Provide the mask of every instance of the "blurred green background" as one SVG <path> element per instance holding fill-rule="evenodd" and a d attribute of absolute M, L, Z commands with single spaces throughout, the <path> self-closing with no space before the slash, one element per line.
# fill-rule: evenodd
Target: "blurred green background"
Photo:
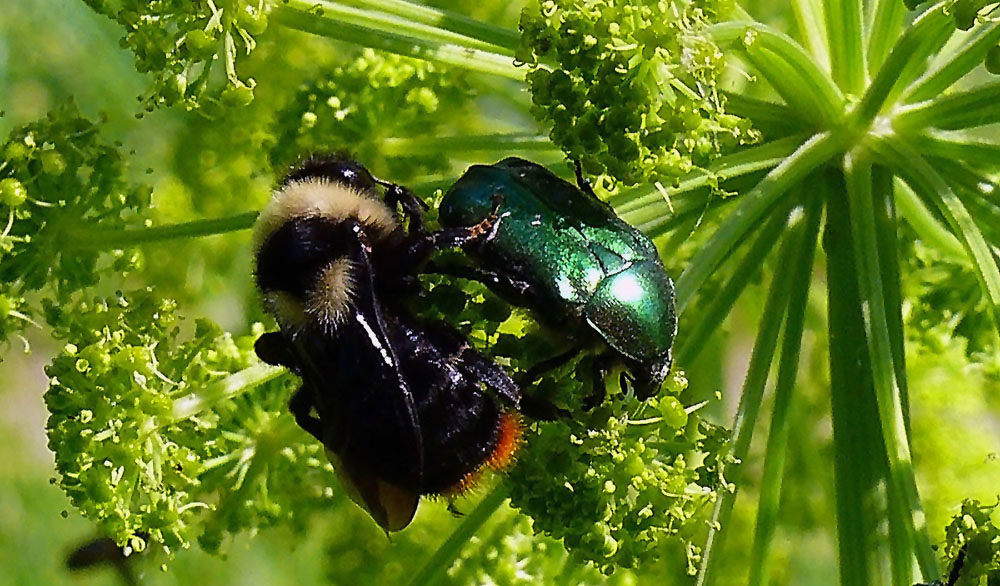
<path fill-rule="evenodd" d="M 157 111 L 136 119 L 146 79 L 133 68 L 132 55 L 118 46 L 119 29 L 78 0 L 8 0 L 0 11 L 0 136 L 73 97 L 85 115 L 107 117 L 107 133 L 131 151 L 135 177 L 154 186 L 154 219 L 169 222 L 257 209 L 266 198 L 272 178 L 254 149 L 239 150 L 240 141 L 252 146 L 255 109 L 239 120 L 214 120 L 178 109 Z M 3 350 L 0 374 L 0 584 L 110 584 L 119 579 L 111 567 L 74 574 L 64 567 L 68 552 L 96 535 L 50 481 L 54 473 L 44 434 L 46 414 L 42 398 L 47 382 L 43 369 L 57 344 L 37 330 L 29 333 L 30 355 L 16 344 Z M 194 549 L 178 553 L 166 572 L 159 569 L 162 560 L 135 560 L 142 584 L 317 584 L 398 583 L 417 570 L 457 523 L 440 502 L 423 506 L 411 528 L 388 541 L 363 513 L 342 499 L 334 509 L 313 519 L 311 532 L 303 537 L 276 531 L 245 537 L 230 546 L 226 558 L 210 557 Z M 906 356 L 912 375 L 913 430 L 918 478 L 935 540 L 941 540 L 943 527 L 963 497 L 994 503 L 1000 486 L 1000 468 L 993 458 L 1000 438 L 998 364 L 969 361 L 963 340 L 944 328 L 915 334 Z M 832 466 L 824 340 L 809 335 L 803 355 L 803 382 L 786 474 L 782 523 L 777 536 L 773 584 L 830 585 L 836 580 Z M 179 299 L 184 315 L 211 317 L 233 332 L 244 332 L 260 314 L 250 286 L 248 233 L 233 234 L 147 250 L 144 282 L 155 282 L 159 294 Z M 690 368 L 691 398 L 722 396 L 711 408 L 713 418 L 727 425 L 735 408 L 762 299 L 760 288 L 753 286 L 710 349 Z M 256 109 L 289 100 L 300 83 L 348 50 L 301 34 L 283 33 L 281 67 L 268 64 L 266 48 L 252 65 L 260 82 Z M 503 543 L 503 554 L 497 554 L 490 538 L 522 535 L 525 522 L 507 510 L 494 519 L 467 548 L 466 565 L 497 563 L 498 555 L 518 556 L 527 567 L 534 557 L 560 558 L 560 545 L 542 538 Z M 737 577 L 748 552 L 753 516 L 762 449 L 757 445 L 747 463 L 749 487 L 739 497 L 726 559 Z M 650 583 L 676 571 L 676 560 L 663 560 L 662 566 L 637 576 L 622 571 L 609 580 L 584 570 L 559 576 L 562 583 Z M 446 3 L 452 8 L 515 28 L 520 3 L 485 6 L 469 1 Z M 503 118 L 506 128 L 533 129 L 522 108 L 486 96 L 479 106 Z M 744 3 L 756 14 L 772 13 L 769 22 L 790 22 L 785 4 L 763 1 Z M 814 326 L 826 318 L 823 298 L 812 299 L 809 318 Z M 904 277 L 914 291 L 930 276 L 915 270 Z M 477 160 L 474 153 L 463 153 L 452 162 L 456 171 Z M 684 252 L 666 262 L 678 273 Z M 476 583 L 476 572 L 466 572 L 459 581 Z M 530 571 L 521 578 L 531 584 Z"/>

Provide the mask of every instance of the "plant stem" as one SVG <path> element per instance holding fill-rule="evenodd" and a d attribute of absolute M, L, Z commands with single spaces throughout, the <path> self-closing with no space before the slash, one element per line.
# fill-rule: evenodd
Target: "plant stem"
<path fill-rule="evenodd" d="M 842 90 L 850 94 L 857 94 L 864 88 L 866 67 L 863 46 L 863 38 L 862 9 L 860 0 L 826 0 L 824 4 L 825 12 L 825 19 L 831 54 L 831 65 L 833 77 Z"/>
<path fill-rule="evenodd" d="M 768 81 L 790 104 L 800 106 L 795 109 L 804 113 L 809 112 L 811 120 L 831 125 L 841 120 L 844 114 L 844 96 L 830 77 L 817 66 L 805 49 L 785 34 L 761 23 L 749 22 L 725 22 L 711 26 L 708 31 L 719 44 L 739 43 L 738 47 L 743 50 L 753 65 L 758 68 Z"/>
<path fill-rule="evenodd" d="M 987 25 L 977 38 L 939 67 L 917 80 L 904 96 L 904 101 L 908 103 L 920 102 L 936 97 L 982 63 L 988 52 L 1000 42 L 1000 20 Z"/>
<path fill-rule="evenodd" d="M 350 10 L 325 1 L 303 0 L 288 0 L 274 8 L 272 15 L 277 22 L 294 29 L 342 41 L 415 58 L 442 63 L 470 70 L 523 81 L 525 70 L 516 67 L 511 56 L 502 54 L 496 47 L 484 51 L 482 44 L 466 38 L 446 37 L 432 27 L 411 26 L 397 29 L 395 19 L 364 11 L 364 15 L 352 14 L 351 18 L 343 20 L 330 14 L 340 15 Z M 399 30 L 406 30 L 409 34 L 404 33 Z"/>
<path fill-rule="evenodd" d="M 373 10 L 387 13 L 425 25 L 450 31 L 465 37 L 479 40 L 487 44 L 503 48 L 513 53 L 520 41 L 517 31 L 508 29 L 473 19 L 463 15 L 436 8 L 413 3 L 403 0 L 348 0 L 348 3 Z"/>
<path fill-rule="evenodd" d="M 430 149 L 443 152 L 462 151 L 495 151 L 499 152 L 516 151 L 557 151 L 558 147 L 554 145 L 548 137 L 531 134 L 491 134 L 487 135 L 465 135 L 434 137 L 423 136 L 408 138 L 387 138 L 382 141 L 382 154 L 389 156 Z"/>
<path fill-rule="evenodd" d="M 791 187 L 833 157 L 842 147 L 839 141 L 826 132 L 812 137 L 774 169 L 751 191 L 741 197 L 738 208 L 731 213 L 711 238 L 694 257 L 676 284 L 678 314 L 682 313 L 706 279 L 715 271 L 718 265 L 747 234 L 759 225 L 761 219 Z"/>
<path fill-rule="evenodd" d="M 908 145 L 892 137 L 873 137 L 870 147 L 885 159 L 897 174 L 904 178 L 920 197 L 935 206 L 948 223 L 952 233 L 958 236 L 969 257 L 973 260 L 977 275 L 989 299 L 995 323 L 1000 325 L 1000 274 L 991 249 L 982 234 L 975 221 L 944 178 L 917 152 Z"/>
<path fill-rule="evenodd" d="M 211 384 L 202 389 L 175 399 L 171 421 L 179 421 L 187 419 L 203 411 L 224 400 L 232 398 L 260 385 L 269 382 L 286 373 L 286 369 L 261 363 L 241 370 Z"/>
<path fill-rule="evenodd" d="M 826 36 L 826 28 L 823 23 L 823 6 L 819 0 L 792 0 L 791 5 L 795 18 L 800 39 L 804 41 L 816 63 L 828 72 L 830 68 L 830 53 L 828 40 Z"/>
<path fill-rule="evenodd" d="M 903 2 L 899 0 L 875 0 L 875 5 L 870 25 L 868 29 L 868 42 L 867 57 L 869 71 L 878 71 L 885 61 L 891 51 L 892 45 L 897 40 L 902 28 L 906 12 Z"/>
<path fill-rule="evenodd" d="M 945 132 L 929 129 L 921 134 L 913 136 L 908 135 L 905 139 L 924 155 L 954 160 L 960 160 L 968 163 L 989 166 L 995 165 L 1000 159 L 1000 143 L 990 142 L 975 138 L 959 132 Z"/>
<path fill-rule="evenodd" d="M 883 268 L 887 263 L 880 258 L 872 188 L 872 168 L 869 162 L 847 157 L 846 171 L 854 253 L 857 265 L 860 298 L 864 312 L 865 332 L 882 433 L 888 459 L 888 479 L 889 512 L 905 531 L 890 531 L 894 584 L 898 586 L 910 586 L 913 578 L 908 569 L 914 545 L 925 521 L 916 488 L 902 402 L 902 392 L 893 350 L 892 335 L 889 330 L 889 308 L 885 294 L 887 286 Z M 935 557 L 928 543 L 928 552 L 917 551 L 925 578 L 933 579 L 938 576 Z"/>
<path fill-rule="evenodd" d="M 773 139 L 778 136 L 801 131 L 807 126 L 807 121 L 801 118 L 800 113 L 786 105 L 767 100 L 754 98 L 741 94 L 722 91 L 721 93 L 725 99 L 725 108 L 727 112 L 753 121 L 754 127 L 762 131 L 768 139 Z"/>
<path fill-rule="evenodd" d="M 790 277 L 792 283 L 782 339 L 779 370 L 774 391 L 774 404 L 766 450 L 750 567 L 749 586 L 765 586 L 768 582 L 768 566 L 770 550 L 777 523 L 785 459 L 791 420 L 789 413 L 798 370 L 806 310 L 822 210 L 822 200 L 811 193 L 811 198 L 806 211 L 805 228 L 801 234 L 802 238 L 792 258 L 783 258 L 781 262 L 787 262 L 793 265 Z"/>
<path fill-rule="evenodd" d="M 500 507 L 508 499 L 508 491 L 505 484 L 500 483 L 480 501 L 476 508 L 464 517 L 461 524 L 457 526 L 450 536 L 446 539 L 410 582 L 408 586 L 423 586 L 442 583 L 442 576 L 451 564 L 460 554 L 462 549 L 469 540 Z"/>
<path fill-rule="evenodd" d="M 723 181 L 730 178 L 765 170 L 775 167 L 801 147 L 808 137 L 804 135 L 796 135 L 751 147 L 717 159 L 710 164 L 707 170 L 696 169 L 680 181 L 677 186 L 668 187 L 665 191 L 668 196 L 674 196 L 710 185 L 716 179 Z M 609 201 L 620 214 L 633 212 L 653 204 L 664 203 L 663 195 L 653 187 L 644 186 L 641 190 L 631 191 L 618 197 L 612 197 Z"/>
<path fill-rule="evenodd" d="M 852 125 L 857 129 L 867 129 L 885 105 L 893 103 L 897 97 L 924 67 L 926 59 L 948 40 L 954 31 L 954 25 L 942 2 L 929 9 L 919 17 L 899 39 L 868 88 L 853 114 Z"/>
<path fill-rule="evenodd" d="M 307 11 L 315 17 L 373 31 L 383 31 L 424 40 L 431 43 L 450 44 L 466 48 L 513 56 L 513 50 L 498 46 L 495 44 L 454 32 L 436 25 L 423 23 L 429 18 L 414 19 L 414 12 L 424 12 L 411 9 L 398 13 L 399 8 L 409 4 L 398 0 L 389 0 L 385 3 L 381 2 L 361 1 L 356 3 L 371 9 L 358 8 L 330 0 L 283 0 L 281 6 Z"/>
<path fill-rule="evenodd" d="M 725 285 L 719 293 L 711 295 L 711 305 L 699 316 L 694 325 L 681 339 L 677 349 L 676 360 L 679 365 L 688 365 L 694 362 L 702 350 L 707 347 L 710 338 L 729 314 L 738 297 L 754 279 L 755 275 L 760 271 L 778 239 L 786 231 L 788 218 L 787 214 L 775 213 L 761 231 L 738 266 L 726 280 Z"/>
<path fill-rule="evenodd" d="M 1000 82 L 992 82 L 971 90 L 943 96 L 903 109 L 894 116 L 893 127 L 899 132 L 904 133 L 911 129 L 933 127 L 941 129 L 954 129 L 978 127 L 1000 122 Z"/>
<path fill-rule="evenodd" d="M 784 315 L 786 310 L 792 282 L 790 272 L 793 262 L 779 262 L 771 283 L 766 304 L 761 319 L 733 427 L 732 455 L 744 465 L 747 457 Z M 696 586 L 707 586 L 712 584 L 717 565 L 713 560 L 718 559 L 717 551 L 722 547 L 739 484 L 738 469 L 729 475 L 733 485 L 731 491 L 724 491 L 717 497 L 710 524 Z M 793 213 L 796 223 L 787 230 L 779 255 L 781 259 L 791 258 L 801 241 L 805 224 L 802 214 Z"/>
<path fill-rule="evenodd" d="M 916 193 L 903 181 L 897 178 L 894 183 L 897 204 L 903 216 L 921 239 L 942 254 L 946 260 L 961 265 L 972 268 L 972 264 L 960 241 L 943 225 L 937 219 L 927 208 Z"/>
<path fill-rule="evenodd" d="M 836 185 L 843 185 L 842 174 L 830 171 L 823 184 L 827 191 L 827 221 L 823 239 L 827 262 L 829 357 L 836 494 L 836 521 L 841 586 L 873 586 L 874 545 L 878 522 L 878 514 L 875 503 L 884 447 L 872 448 L 882 441 L 872 387 L 853 249 L 848 202 Z"/>
<path fill-rule="evenodd" d="M 181 238 L 191 238 L 216 235 L 236 231 L 251 229 L 259 213 L 254 211 L 223 218 L 200 220 L 163 226 L 114 230 L 70 232 L 69 238 L 75 245 L 89 248 L 116 249 L 141 244 Z"/>

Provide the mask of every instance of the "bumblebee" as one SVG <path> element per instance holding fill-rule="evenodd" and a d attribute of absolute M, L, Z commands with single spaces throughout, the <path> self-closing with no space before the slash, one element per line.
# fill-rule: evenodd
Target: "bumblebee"
<path fill-rule="evenodd" d="M 312 157 L 287 174 L 255 224 L 256 281 L 268 311 L 276 318 L 280 331 L 262 334 L 255 347 L 262 361 L 287 367 L 303 381 L 288 405 L 298 424 L 323 444 L 347 492 L 386 532 L 401 530 L 411 522 L 421 496 L 460 494 L 485 468 L 500 469 L 510 462 L 522 434 L 517 410 L 522 392 L 502 368 L 476 351 L 463 336 L 446 324 L 419 319 L 404 304 L 416 293 L 418 268 L 433 251 L 487 238 L 496 221 L 495 215 L 472 227 L 428 232 L 421 221 L 422 202 L 405 188 L 375 179 L 362 165 L 343 155 Z M 408 226 L 396 213 L 402 207 Z"/>

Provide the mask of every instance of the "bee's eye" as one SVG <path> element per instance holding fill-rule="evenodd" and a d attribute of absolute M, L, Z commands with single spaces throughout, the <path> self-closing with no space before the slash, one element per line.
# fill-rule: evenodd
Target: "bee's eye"
<path fill-rule="evenodd" d="M 261 291 L 283 291 L 303 299 L 324 268 L 333 261 L 345 255 L 347 250 L 347 232 L 342 224 L 322 218 L 295 218 L 286 222 L 265 240 L 257 256 L 256 279 Z"/>

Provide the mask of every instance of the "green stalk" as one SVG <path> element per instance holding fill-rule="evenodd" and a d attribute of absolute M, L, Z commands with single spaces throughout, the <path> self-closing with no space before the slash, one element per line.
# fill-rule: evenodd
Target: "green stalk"
<path fill-rule="evenodd" d="M 733 427 L 732 454 L 738 461 L 745 462 L 748 453 L 777 343 L 781 326 L 787 307 L 793 279 L 790 274 L 793 263 L 783 261 L 794 257 L 796 250 L 802 245 L 802 235 L 807 225 L 802 215 L 792 212 L 795 223 L 787 232 L 779 254 L 777 266 L 762 315 L 740 401 Z M 713 583 L 717 565 L 713 560 L 718 559 L 717 551 L 722 549 L 739 483 L 739 468 L 729 475 L 734 487 L 731 491 L 724 491 L 717 497 L 710 524 L 696 586 L 706 586 Z"/>
<path fill-rule="evenodd" d="M 822 201 L 813 195 L 806 210 L 805 228 L 792 258 L 781 259 L 793 266 L 790 277 L 792 284 L 782 340 L 779 369 L 775 386 L 773 411 L 767 443 L 751 559 L 748 585 L 753 586 L 765 586 L 768 582 L 768 568 L 771 545 L 777 524 L 783 474 L 791 419 L 789 415 L 798 370 L 806 310 L 822 210 Z"/>
<path fill-rule="evenodd" d="M 468 38 L 476 39 L 484 43 L 505 49 L 513 53 L 520 43 L 520 37 L 516 31 L 476 20 L 463 15 L 436 8 L 413 3 L 403 0 L 346 0 L 344 4 L 351 4 L 392 15 L 431 27 L 447 30 Z"/>
<path fill-rule="evenodd" d="M 915 128 L 935 127 L 941 129 L 957 129 L 978 127 L 1000 122 L 1000 82 L 992 82 L 968 91 L 960 92 L 943 96 L 902 109 L 894 116 L 893 125 L 898 132 L 903 133 Z"/>
<path fill-rule="evenodd" d="M 829 44 L 826 34 L 826 27 L 824 26 L 823 7 L 820 0 L 792 0 L 791 5 L 795 18 L 800 39 L 804 41 L 816 63 L 826 71 L 830 70 L 830 55 Z"/>
<path fill-rule="evenodd" d="M 131 228 L 116 230 L 104 230 L 88 232 L 71 232 L 68 236 L 74 245 L 88 248 L 109 249 L 123 248 L 140 244 L 183 238 L 194 238 L 250 229 L 256 220 L 258 212 L 254 211 L 223 218 L 202 220 L 162 226 L 143 228 Z"/>
<path fill-rule="evenodd" d="M 991 23 L 985 27 L 980 34 L 946 62 L 917 80 L 904 96 L 904 102 L 909 103 L 915 103 L 931 99 L 939 95 L 981 64 L 990 50 L 1000 42 L 1000 21 Z"/>
<path fill-rule="evenodd" d="M 841 120 L 844 113 L 844 96 L 830 77 L 817 66 L 805 49 L 785 34 L 761 23 L 749 22 L 726 22 L 711 26 L 708 31 L 720 45 L 736 43 L 754 66 L 758 68 L 772 86 L 792 105 L 801 105 L 797 110 L 811 113 L 813 117 L 824 123 L 832 124 Z"/>
<path fill-rule="evenodd" d="M 864 32 L 861 0 L 827 0 L 824 2 L 826 27 L 831 53 L 831 64 L 833 78 L 845 93 L 857 95 L 864 89 L 866 68 L 863 47 Z"/>
<path fill-rule="evenodd" d="M 938 250 L 948 261 L 971 268 L 971 263 L 968 255 L 960 242 L 927 208 L 916 193 L 902 180 L 897 178 L 894 183 L 897 204 L 902 215 L 917 234 L 921 240 Z"/>
<path fill-rule="evenodd" d="M 727 179 L 773 168 L 794 153 L 807 139 L 807 135 L 797 135 L 754 146 L 719 158 L 712 162 L 706 170 L 696 169 L 680 181 L 677 186 L 672 186 L 665 189 L 667 196 L 671 197 L 708 186 L 717 178 L 720 183 Z M 663 194 L 653 187 L 644 186 L 639 190 L 631 191 L 618 197 L 614 197 L 609 200 L 619 214 L 630 213 L 654 204 L 665 203 Z"/>
<path fill-rule="evenodd" d="M 488 42 L 451 31 L 436 24 L 424 24 L 427 18 L 415 19 L 413 9 L 405 10 L 406 14 L 394 14 L 392 11 L 408 4 L 397 0 L 389 0 L 385 3 L 366 1 L 356 3 L 373 9 L 357 8 L 329 0 L 282 0 L 281 7 L 288 7 L 310 12 L 314 17 L 374 31 L 384 31 L 420 39 L 433 43 L 451 44 L 471 49 L 487 51 L 504 55 L 513 56 L 513 50 Z"/>
<path fill-rule="evenodd" d="M 676 362 L 682 365 L 688 365 L 694 362 L 707 345 L 711 337 L 729 314 L 736 301 L 764 265 L 775 244 L 787 227 L 788 219 L 787 214 L 776 212 L 760 232 L 738 266 L 726 280 L 722 290 L 711 295 L 711 304 L 706 311 L 700 314 L 693 327 L 681 339 L 677 349 Z"/>
<path fill-rule="evenodd" d="M 832 158 L 842 147 L 839 141 L 826 132 L 812 137 L 774 169 L 752 190 L 740 198 L 739 207 L 730 214 L 711 238 L 694 257 L 676 284 L 678 311 L 681 314 L 705 281 L 738 243 L 759 225 L 761 220 L 791 187 Z"/>
<path fill-rule="evenodd" d="M 483 525 L 501 506 L 508 499 L 508 491 L 506 485 L 501 483 L 485 496 L 471 512 L 465 515 L 462 521 L 451 534 L 440 546 L 409 583 L 409 586 L 424 586 L 444 583 L 443 578 L 447 569 L 461 553 L 462 549 Z"/>
<path fill-rule="evenodd" d="M 843 175 L 830 171 L 821 185 L 827 192 L 827 221 L 823 238 L 827 269 L 829 354 L 836 496 L 836 523 L 841 586 L 874 586 L 876 538 L 879 528 L 879 514 L 876 504 L 884 454 L 868 359 L 864 325 L 857 283 L 857 269 L 853 252 L 850 214 L 847 200 L 835 184 L 843 185 Z"/>
<path fill-rule="evenodd" d="M 286 373 L 286 369 L 261 363 L 241 370 L 198 390 L 174 400 L 171 421 L 182 421 L 200 413 L 224 400 L 232 398 L 260 385 L 269 382 Z"/>
<path fill-rule="evenodd" d="M 928 58 L 954 34 L 954 25 L 942 2 L 929 9 L 914 22 L 899 39 L 872 82 L 854 112 L 852 123 L 855 129 L 867 129 L 886 104 L 892 104 L 913 78 L 922 71 Z"/>
<path fill-rule="evenodd" d="M 347 9 L 324 1 L 302 0 L 288 0 L 274 8 L 272 15 L 275 21 L 294 29 L 341 41 L 386 51 L 392 53 L 445 64 L 515 80 L 523 80 L 525 71 L 516 67 L 511 56 L 502 54 L 504 50 L 494 47 L 484 50 L 481 44 L 465 37 L 444 39 L 445 35 L 432 27 L 409 26 L 396 29 L 396 19 L 375 13 Z M 340 19 L 346 11 L 350 18 Z"/>
<path fill-rule="evenodd" d="M 547 136 L 541 136 L 533 134 L 508 134 L 501 133 L 484 135 L 430 136 L 387 138 L 381 141 L 382 153 L 387 156 L 407 154 L 412 152 L 430 150 L 446 152 L 463 151 L 495 151 L 499 152 L 514 151 L 557 151 L 558 149 Z"/>
<path fill-rule="evenodd" d="M 939 575 L 936 557 L 931 545 L 915 481 L 900 387 L 893 352 L 892 336 L 889 330 L 889 308 L 886 304 L 883 264 L 879 257 L 879 245 L 871 185 L 871 164 L 848 159 L 846 170 L 855 258 L 857 262 L 860 299 L 865 309 L 865 331 L 884 444 L 887 449 L 889 472 L 887 480 L 891 515 L 895 514 L 906 530 L 902 536 L 891 531 L 895 586 L 911 586 L 912 578 L 902 565 L 908 567 L 910 551 L 913 545 L 924 579 L 936 579 Z"/>
<path fill-rule="evenodd" d="M 953 160 L 960 160 L 968 163 L 989 166 L 995 165 L 1000 159 L 1000 143 L 990 142 L 971 137 L 964 133 L 936 131 L 932 129 L 928 129 L 921 134 L 907 136 L 906 140 L 923 155 Z"/>
<path fill-rule="evenodd" d="M 870 147 L 886 160 L 896 173 L 902 177 L 923 200 L 938 208 L 951 230 L 961 241 L 969 257 L 973 260 L 977 275 L 990 303 L 995 322 L 1000 325 L 1000 272 L 994 259 L 992 251 L 972 217 L 949 185 L 925 159 L 907 144 L 897 139 L 875 136 Z"/>
<path fill-rule="evenodd" d="M 800 131 L 807 125 L 807 121 L 802 119 L 799 112 L 785 105 L 767 100 L 755 98 L 736 93 L 722 91 L 720 92 L 725 99 L 725 108 L 728 113 L 752 120 L 755 128 L 762 131 L 768 139 L 791 132 Z"/>
<path fill-rule="evenodd" d="M 867 49 L 868 71 L 877 71 L 883 64 L 891 51 L 892 45 L 898 38 L 903 26 L 906 10 L 902 0 L 875 0 L 875 4 L 870 25 L 868 29 Z"/>

